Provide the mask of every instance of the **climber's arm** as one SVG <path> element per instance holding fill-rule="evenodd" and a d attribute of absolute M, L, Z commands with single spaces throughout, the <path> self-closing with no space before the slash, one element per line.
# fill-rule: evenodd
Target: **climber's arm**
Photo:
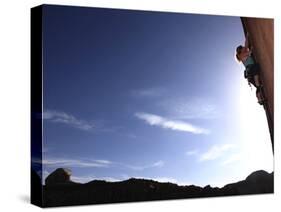
<path fill-rule="evenodd" d="M 251 47 L 249 39 L 249 33 L 247 33 L 246 36 L 245 43 L 245 47 L 249 49 L 251 49 Z"/>

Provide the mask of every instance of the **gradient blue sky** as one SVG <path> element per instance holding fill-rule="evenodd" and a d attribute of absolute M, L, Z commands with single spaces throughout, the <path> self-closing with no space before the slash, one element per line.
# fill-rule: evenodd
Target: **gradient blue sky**
<path fill-rule="evenodd" d="M 43 98 L 44 102 L 43 167 L 44 177 L 58 167 L 66 167 L 72 170 L 72 180 L 86 182 L 93 179 L 122 180 L 134 177 L 174 182 L 180 184 L 215 185 L 220 186 L 228 182 L 244 179 L 250 172 L 258 169 L 273 170 L 272 156 L 269 137 L 264 113 L 243 77 L 243 68 L 234 59 L 234 51 L 236 46 L 244 42 L 244 37 L 239 17 L 212 16 L 153 12 L 53 6 L 45 6 L 43 12 L 43 55 L 44 85 Z M 249 115 L 254 111 L 251 118 L 246 118 L 240 114 Z"/>

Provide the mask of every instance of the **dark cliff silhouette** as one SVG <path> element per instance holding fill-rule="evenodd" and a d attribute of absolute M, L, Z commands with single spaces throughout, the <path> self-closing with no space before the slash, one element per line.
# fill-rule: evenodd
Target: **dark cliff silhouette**
<path fill-rule="evenodd" d="M 112 203 L 128 202 L 147 201 L 157 200 L 180 199 L 187 198 L 210 197 L 220 196 L 239 195 L 252 194 L 273 193 L 273 173 L 268 173 L 262 170 L 254 172 L 248 176 L 245 180 L 230 184 L 228 184 L 221 188 L 208 186 L 202 187 L 193 185 L 181 186 L 171 183 L 162 183 L 152 180 L 130 178 L 130 179 L 118 182 L 107 182 L 103 180 L 94 180 L 84 184 L 71 181 L 68 177 L 70 171 L 60 168 L 49 175 L 46 179 L 46 184 L 43 188 L 43 207 L 45 207 L 91 204 Z M 52 181 L 47 178 L 51 175 Z M 58 180 L 57 184 L 54 179 Z"/>
<path fill-rule="evenodd" d="M 72 183 L 70 179 L 71 174 L 71 170 L 63 168 L 59 168 L 55 170 L 55 171 L 48 175 L 48 176 L 45 180 L 45 184 L 48 186 L 53 186 L 62 184 L 71 183 Z"/>

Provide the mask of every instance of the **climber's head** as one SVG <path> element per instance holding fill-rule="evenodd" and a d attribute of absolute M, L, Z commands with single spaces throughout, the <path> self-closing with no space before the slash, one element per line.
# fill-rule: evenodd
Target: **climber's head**
<path fill-rule="evenodd" d="M 242 45 L 239 45 L 236 49 L 236 58 L 240 63 L 242 59 L 241 56 L 242 52 L 244 48 Z"/>
<path fill-rule="evenodd" d="M 249 56 L 250 52 L 249 48 L 245 47 L 241 45 L 239 45 L 236 49 L 236 55 L 235 55 L 237 60 L 239 61 L 237 62 L 241 62 L 242 61 Z"/>

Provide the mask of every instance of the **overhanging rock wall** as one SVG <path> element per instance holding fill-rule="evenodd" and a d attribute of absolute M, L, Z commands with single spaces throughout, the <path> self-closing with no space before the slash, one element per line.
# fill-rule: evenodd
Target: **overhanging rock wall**
<path fill-rule="evenodd" d="M 271 139 L 273 149 L 274 145 L 274 23 L 273 19 L 255 18 L 241 17 L 243 28 L 246 36 L 247 32 L 249 35 L 250 42 L 253 47 L 252 51 L 257 61 L 260 65 L 261 69 L 260 77 L 263 84 L 263 88 L 265 96 L 267 101 L 264 107 L 266 113 Z"/>

